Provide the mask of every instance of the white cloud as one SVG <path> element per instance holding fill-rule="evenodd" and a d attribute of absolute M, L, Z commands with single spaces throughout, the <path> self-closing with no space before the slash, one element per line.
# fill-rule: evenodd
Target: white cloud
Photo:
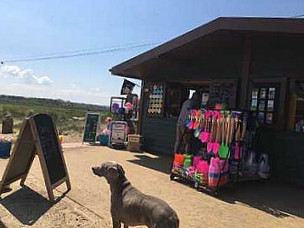
<path fill-rule="evenodd" d="M 26 84 L 45 85 L 50 85 L 54 82 L 47 76 L 39 76 L 35 75 L 31 69 L 26 69 L 22 70 L 21 68 L 17 66 L 13 66 L 5 65 L 6 66 L 2 66 L 0 70 L 0 77 L 9 78 L 13 78 L 23 80 Z"/>

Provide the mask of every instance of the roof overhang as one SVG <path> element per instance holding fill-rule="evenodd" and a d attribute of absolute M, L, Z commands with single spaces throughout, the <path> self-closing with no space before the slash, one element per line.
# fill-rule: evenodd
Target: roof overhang
<path fill-rule="evenodd" d="M 209 35 L 211 35 L 220 31 L 228 31 L 234 33 L 272 33 L 295 34 L 304 34 L 304 19 L 278 18 L 231 18 L 221 17 L 216 19 L 189 32 L 148 51 L 139 55 L 111 68 L 110 72 L 114 75 L 140 79 L 144 79 L 145 77 L 139 67 L 152 60 L 157 59 L 161 56 L 171 52 L 175 50 L 198 40 Z M 156 64 L 152 67 L 157 67 L 157 62 Z"/>

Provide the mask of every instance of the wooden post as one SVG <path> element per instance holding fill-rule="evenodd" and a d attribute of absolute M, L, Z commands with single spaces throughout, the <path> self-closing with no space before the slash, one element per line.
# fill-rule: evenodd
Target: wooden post
<path fill-rule="evenodd" d="M 145 100 L 144 102 L 145 96 L 144 88 L 145 86 L 145 81 L 143 80 L 142 79 L 141 88 L 140 103 L 138 116 L 137 133 L 137 134 L 141 135 L 142 131 L 142 125 L 144 113 L 144 108 Z"/>
<path fill-rule="evenodd" d="M 246 35 L 244 41 L 244 46 L 243 65 L 242 76 L 241 91 L 241 95 L 240 106 L 241 108 L 246 110 L 247 109 L 249 89 L 250 78 L 250 74 L 251 58 L 252 39 L 250 35 Z"/>

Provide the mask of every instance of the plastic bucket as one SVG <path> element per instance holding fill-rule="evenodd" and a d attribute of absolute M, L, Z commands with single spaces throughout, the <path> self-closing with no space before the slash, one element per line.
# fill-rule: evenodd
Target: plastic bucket
<path fill-rule="evenodd" d="M 218 184 L 219 179 L 220 175 L 220 162 L 219 158 L 212 158 L 210 164 L 208 176 L 208 186 L 211 187 L 216 187 Z"/>
<path fill-rule="evenodd" d="M 185 168 L 189 168 L 191 166 L 192 162 L 192 155 L 185 155 L 185 158 L 183 166 Z"/>
<path fill-rule="evenodd" d="M 183 166 L 184 162 L 185 156 L 181 154 L 175 154 L 174 157 L 174 165 L 181 166 Z"/>
<path fill-rule="evenodd" d="M 100 145 L 105 146 L 109 145 L 108 144 L 109 139 L 109 135 L 100 135 Z"/>
<path fill-rule="evenodd" d="M 10 157 L 10 153 L 12 145 L 12 143 L 10 142 L 0 142 L 0 158 L 6 158 Z"/>

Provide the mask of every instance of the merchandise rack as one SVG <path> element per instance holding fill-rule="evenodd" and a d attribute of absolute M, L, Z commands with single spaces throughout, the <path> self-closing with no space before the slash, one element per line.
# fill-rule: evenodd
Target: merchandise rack
<path fill-rule="evenodd" d="M 233 138 L 229 146 L 228 154 L 226 158 L 221 160 L 225 160 L 224 164 L 221 169 L 219 174 L 219 178 L 215 187 L 212 187 L 208 186 L 208 183 L 204 183 L 200 181 L 197 180 L 195 176 L 194 177 L 187 175 L 186 170 L 186 169 L 182 167 L 178 168 L 181 170 L 180 171 L 179 173 L 173 172 L 173 167 L 174 167 L 173 163 L 172 163 L 170 171 L 170 180 L 177 180 L 185 183 L 189 183 L 191 187 L 192 186 L 199 191 L 203 191 L 208 193 L 212 195 L 218 195 L 219 189 L 230 184 L 234 184 L 241 181 L 240 180 L 239 176 L 240 170 L 240 166 L 242 158 L 238 160 L 232 159 L 236 165 L 236 170 L 234 170 L 234 173 L 230 173 L 230 170 L 228 170 L 229 178 L 228 183 L 224 185 L 220 185 L 221 179 L 224 173 L 225 173 L 224 169 L 227 164 L 227 162 L 229 162 L 232 149 L 232 146 L 235 141 L 235 135 L 233 135 Z M 245 113 L 242 111 L 236 111 L 234 112 L 241 113 L 242 118 L 244 117 Z M 244 142 L 242 138 L 239 142 L 242 148 Z M 208 110 L 211 111 L 220 111 L 218 110 L 212 109 L 214 110 Z M 229 111 L 235 111 L 233 110 L 225 110 L 226 112 Z M 206 147 L 206 144 L 203 145 Z M 240 122 L 237 124 L 241 124 Z"/>

